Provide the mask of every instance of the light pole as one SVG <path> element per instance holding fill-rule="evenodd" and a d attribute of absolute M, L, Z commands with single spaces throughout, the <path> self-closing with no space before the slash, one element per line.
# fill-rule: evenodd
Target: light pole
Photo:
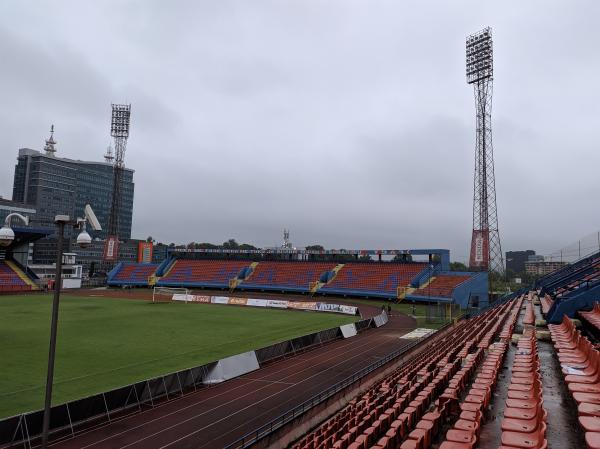
<path fill-rule="evenodd" d="M 42 448 L 46 449 L 48 444 L 52 390 L 53 384 L 59 305 L 62 280 L 62 266 L 64 235 L 65 226 L 70 225 L 77 229 L 82 229 L 77 238 L 78 245 L 82 247 L 87 247 L 91 242 L 91 238 L 86 229 L 86 224 L 88 221 L 94 230 L 101 230 L 101 227 L 93 211 L 89 205 L 85 205 L 85 218 L 72 219 L 67 215 L 55 215 L 55 222 L 58 232 L 58 243 L 55 275 L 54 294 L 52 306 L 51 328 L 45 396 L 42 435 Z M 17 216 L 23 220 L 27 226 L 29 219 L 18 214 L 10 214 L 5 221 L 5 226 L 0 229 L 0 244 L 7 247 L 14 239 L 14 232 L 10 227 L 9 221 L 12 216 Z"/>

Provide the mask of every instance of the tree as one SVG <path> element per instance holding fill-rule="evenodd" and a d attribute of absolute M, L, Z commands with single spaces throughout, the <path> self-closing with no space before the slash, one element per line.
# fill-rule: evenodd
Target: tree
<path fill-rule="evenodd" d="M 153 237 L 152 236 L 148 236 L 146 240 L 146 242 L 151 243 L 155 242 L 154 241 Z"/>
<path fill-rule="evenodd" d="M 468 267 L 464 264 L 460 262 L 451 262 L 450 265 L 450 270 L 453 271 L 468 271 Z"/>
<path fill-rule="evenodd" d="M 223 243 L 222 248 L 227 249 L 239 249 L 239 245 L 235 239 L 230 239 Z"/>
<path fill-rule="evenodd" d="M 305 247 L 306 250 L 311 251 L 323 251 L 325 250 L 323 246 L 318 244 L 313 244 L 315 245 L 309 245 Z"/>
<path fill-rule="evenodd" d="M 392 261 L 397 262 L 412 262 L 412 255 L 408 254 L 396 254 L 392 260 Z"/>
<path fill-rule="evenodd" d="M 250 244 L 244 243 L 245 244 L 240 244 L 238 248 L 241 250 L 254 250 L 258 249 L 254 246 Z"/>

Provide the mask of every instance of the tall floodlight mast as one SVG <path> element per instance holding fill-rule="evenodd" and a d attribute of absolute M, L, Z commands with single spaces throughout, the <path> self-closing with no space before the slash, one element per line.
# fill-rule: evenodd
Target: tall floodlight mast
<path fill-rule="evenodd" d="M 474 270 L 496 272 L 500 274 L 504 274 L 504 264 L 498 225 L 491 123 L 493 80 L 493 46 L 491 29 L 489 27 L 467 37 L 466 42 L 466 73 L 467 83 L 474 86 L 474 90 L 476 113 L 476 138 L 473 215 L 473 226 L 469 266 Z"/>
<path fill-rule="evenodd" d="M 104 260 L 109 261 L 116 261 L 118 256 L 119 217 L 119 213 L 121 208 L 122 192 L 122 183 L 124 164 L 124 160 L 127 142 L 129 135 L 131 105 L 116 104 L 112 104 L 111 129 L 111 135 L 114 139 L 113 187 L 112 188 L 112 196 L 108 227 L 108 233 L 104 250 Z"/>

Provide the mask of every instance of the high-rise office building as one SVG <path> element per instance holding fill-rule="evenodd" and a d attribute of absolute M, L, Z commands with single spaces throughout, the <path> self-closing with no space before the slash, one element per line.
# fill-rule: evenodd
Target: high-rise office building
<path fill-rule="evenodd" d="M 110 213 L 113 177 L 113 165 L 106 162 L 85 161 L 56 157 L 56 144 L 52 134 L 47 142 L 43 152 L 25 148 L 19 150 L 17 162 L 15 169 L 13 191 L 13 201 L 30 205 L 36 210 L 35 225 L 54 228 L 54 217 L 60 213 L 75 217 L 82 215 L 86 204 L 91 204 L 104 230 L 97 232 L 89 231 L 93 238 L 105 238 Z M 125 168 L 123 172 L 119 216 L 119 239 L 130 240 L 131 234 L 134 189 L 133 170 Z M 54 262 L 56 251 L 56 240 L 51 237 L 35 242 L 33 258 L 34 263 L 46 264 Z M 66 239 L 65 250 L 69 251 L 73 245 L 71 241 L 75 234 L 71 229 L 65 229 Z"/>
<path fill-rule="evenodd" d="M 525 273 L 525 263 L 530 256 L 535 256 L 535 251 L 531 250 L 524 250 L 522 251 L 510 251 L 506 252 L 505 256 L 506 264 L 506 270 L 512 272 L 513 274 L 520 275 Z"/>

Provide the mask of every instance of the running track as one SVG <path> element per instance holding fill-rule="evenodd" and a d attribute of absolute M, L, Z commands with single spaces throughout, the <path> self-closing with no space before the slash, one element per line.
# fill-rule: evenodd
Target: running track
<path fill-rule="evenodd" d="M 163 404 L 153 409 L 132 415 L 94 429 L 87 430 L 72 438 L 51 444 L 53 449 L 64 448 L 129 448 L 133 449 L 150 448 L 221 448 L 358 370 L 410 342 L 398 338 L 415 327 L 413 319 L 403 316 L 394 316 L 384 327 L 373 329 L 347 340 L 339 340 L 297 356 L 273 363 L 261 369 L 211 388 L 201 390 Z"/>

